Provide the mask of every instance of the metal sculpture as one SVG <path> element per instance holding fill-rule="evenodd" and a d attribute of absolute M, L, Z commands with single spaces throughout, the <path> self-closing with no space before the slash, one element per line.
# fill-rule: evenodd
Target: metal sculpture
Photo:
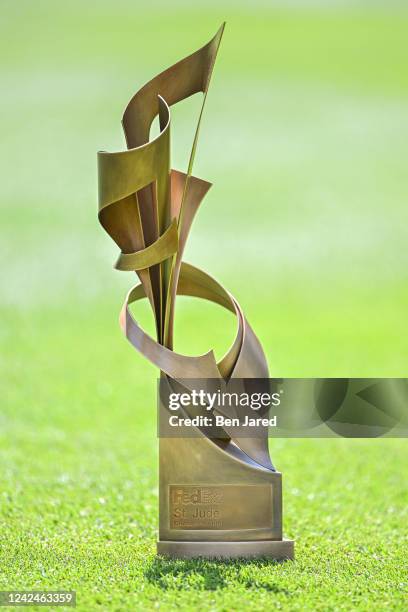
<path fill-rule="evenodd" d="M 215 280 L 201 270 L 182 261 L 183 252 L 194 217 L 211 184 L 191 175 L 203 110 L 214 64 L 224 28 L 224 24 L 208 44 L 155 77 L 137 92 L 127 106 L 122 121 L 128 150 L 112 153 L 98 152 L 99 188 L 99 221 L 121 250 L 115 267 L 119 270 L 136 272 L 141 282 L 127 294 L 120 316 L 120 324 L 127 338 L 137 350 L 158 367 L 166 384 L 188 387 L 190 379 L 268 378 L 268 368 L 262 348 L 235 298 Z M 267 429 L 262 437 L 244 437 L 238 428 L 226 428 L 224 439 L 209 439 L 202 430 L 194 438 L 160 439 L 160 523 L 158 553 L 178 557 L 213 556 L 218 557 L 265 556 L 287 558 L 293 556 L 293 543 L 282 539 L 281 502 L 281 474 L 275 471 L 269 456 Z M 212 301 L 232 312 L 238 321 L 235 341 L 218 364 L 212 351 L 197 357 L 186 356 L 173 351 L 173 329 L 176 294 L 197 297 Z M 186 174 L 170 168 L 170 106 L 201 91 L 203 99 Z M 149 300 L 155 317 L 157 340 L 153 339 L 137 323 L 130 311 L 130 304 L 144 298 Z M 158 115 L 161 133 L 149 141 L 151 124 Z"/>

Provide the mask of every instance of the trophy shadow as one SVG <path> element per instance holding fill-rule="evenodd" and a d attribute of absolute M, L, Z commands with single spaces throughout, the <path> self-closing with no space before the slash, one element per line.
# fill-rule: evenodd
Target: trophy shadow
<path fill-rule="evenodd" d="M 216 559 L 198 559 L 182 560 L 168 559 L 158 555 L 146 569 L 144 574 L 147 581 L 164 590 L 182 590 L 187 589 L 200 591 L 204 590 L 213 591 L 231 588 L 231 576 L 233 572 L 234 580 L 246 588 L 262 589 L 272 593 L 290 594 L 288 590 L 275 583 L 271 577 L 260 578 L 259 573 L 274 566 L 282 566 L 287 560 L 276 561 L 268 559 L 259 559 L 255 560 L 243 559 L 220 560 Z M 251 577 L 251 569 L 258 574 Z"/>

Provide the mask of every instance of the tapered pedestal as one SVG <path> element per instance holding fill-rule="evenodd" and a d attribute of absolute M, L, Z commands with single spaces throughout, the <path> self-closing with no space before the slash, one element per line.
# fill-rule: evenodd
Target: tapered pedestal
<path fill-rule="evenodd" d="M 282 539 L 282 503 L 281 474 L 261 466 L 252 461 L 233 444 L 220 441 L 216 442 L 202 436 L 187 438 L 164 438 L 160 439 L 159 482 L 159 503 L 160 507 L 158 553 L 173 558 L 248 558 L 265 557 L 278 560 L 294 558 L 294 542 Z"/>

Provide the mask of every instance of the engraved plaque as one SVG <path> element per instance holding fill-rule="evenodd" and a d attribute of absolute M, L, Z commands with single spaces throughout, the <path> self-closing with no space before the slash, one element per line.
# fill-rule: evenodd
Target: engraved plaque
<path fill-rule="evenodd" d="M 206 530 L 254 529 L 271 527 L 272 521 L 272 485 L 169 485 L 169 491 L 170 529 Z M 251 506 L 248 505 L 248 499 L 251 499 Z M 253 512 L 254 507 L 257 511 Z"/>

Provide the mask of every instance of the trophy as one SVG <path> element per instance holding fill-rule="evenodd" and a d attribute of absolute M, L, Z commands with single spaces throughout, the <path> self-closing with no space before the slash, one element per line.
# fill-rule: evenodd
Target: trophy
<path fill-rule="evenodd" d="M 160 383 L 170 388 L 189 388 L 189 380 L 224 381 L 234 379 L 268 379 L 268 368 L 262 348 L 236 299 L 221 285 L 204 271 L 181 260 L 188 236 L 197 211 L 211 184 L 192 175 L 192 170 L 203 110 L 216 57 L 224 28 L 224 23 L 212 40 L 200 49 L 159 74 L 140 89 L 127 104 L 122 121 L 128 150 L 113 153 L 102 151 L 98 153 L 99 197 L 99 221 L 121 250 L 115 266 L 119 270 L 136 272 L 140 282 L 127 293 L 120 315 L 120 325 L 130 343 L 160 370 Z M 158 553 L 173 558 L 213 557 L 222 558 L 266 557 L 276 559 L 294 558 L 294 542 L 282 538 L 282 502 L 281 475 L 273 466 L 269 455 L 267 427 L 256 437 L 244 436 L 240 427 L 224 427 L 223 436 L 210 437 L 205 429 L 197 428 L 194 437 L 160 437 L 159 442 L 159 530 Z M 230 311 L 236 317 L 237 329 L 235 340 L 223 358 L 217 364 L 213 351 L 193 358 L 173 351 L 173 333 L 176 295 L 185 295 L 208 300 Z M 197 93 L 202 93 L 202 103 L 186 174 L 170 168 L 170 106 Z M 152 338 L 139 326 L 130 309 L 130 305 L 142 299 L 148 299 L 154 314 L 157 339 Z M 157 116 L 160 130 L 158 136 L 150 140 L 150 127 Z"/>

